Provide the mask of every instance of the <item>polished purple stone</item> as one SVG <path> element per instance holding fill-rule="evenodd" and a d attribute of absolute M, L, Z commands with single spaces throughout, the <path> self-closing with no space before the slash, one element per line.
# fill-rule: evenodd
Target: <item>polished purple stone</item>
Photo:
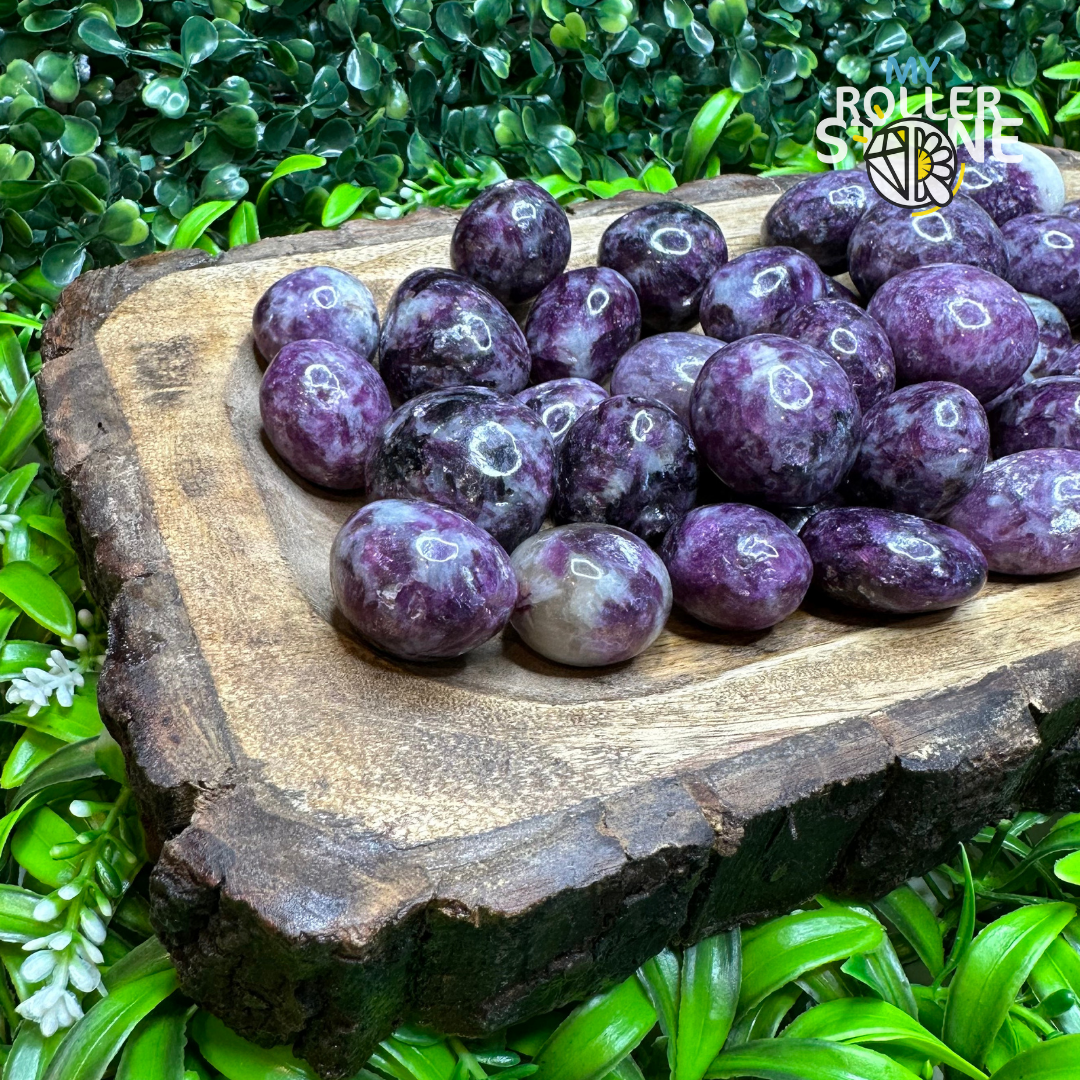
<path fill-rule="evenodd" d="M 304 480 L 326 487 L 345 491 L 363 486 L 367 458 L 382 423 L 392 413 L 390 398 L 377 371 L 366 361 L 346 347 L 323 340 L 296 341 L 284 346 L 267 368 L 260 387 L 260 409 L 264 431 L 279 454 Z"/>
<path fill-rule="evenodd" d="M 814 563 L 814 585 L 831 598 L 860 609 L 893 614 L 911 614 L 952 608 L 978 595 L 987 580 L 987 563 L 978 547 L 952 528 L 911 515 L 883 509 L 850 507 L 822 511 L 813 517 L 799 534 Z"/>
<path fill-rule="evenodd" d="M 964 195 L 980 204 L 999 226 L 1020 215 L 1032 213 L 1055 213 L 1061 210 L 1064 200 L 1064 184 L 1059 168 L 1045 153 L 1033 146 L 1014 142 L 1002 143 L 1002 149 L 1007 156 L 1022 158 L 1019 162 L 1001 161 L 994 157 L 992 139 L 986 139 L 983 146 L 983 162 L 977 162 L 962 141 L 958 147 L 957 159 L 965 167 L 961 189 Z"/>
<path fill-rule="evenodd" d="M 519 401 L 479 387 L 462 387 L 423 394 L 400 407 L 382 428 L 368 463 L 368 489 L 372 497 L 422 498 L 457 511 L 487 531 L 509 551 L 540 528 L 552 496 L 556 454 L 549 432 L 537 414 Z"/>
<path fill-rule="evenodd" d="M 810 257 L 790 247 L 769 247 L 752 250 L 721 266 L 710 279 L 702 295 L 700 306 L 700 321 L 705 334 L 728 343 L 753 334 L 778 333 L 785 316 L 799 306 L 825 297 L 825 276 Z"/>
<path fill-rule="evenodd" d="M 845 300 L 857 306 L 863 306 L 864 302 L 858 294 L 833 277 L 825 275 L 825 298 L 839 300 Z"/>
<path fill-rule="evenodd" d="M 860 308 L 844 300 L 822 299 L 795 309 L 785 318 L 781 331 L 784 335 L 821 350 L 838 362 L 848 376 L 861 407 L 865 411 L 895 388 L 896 370 L 891 346 L 883 328 Z"/>
<path fill-rule="evenodd" d="M 1058 212 L 1060 216 L 1064 216 L 1080 222 L 1080 200 L 1070 200 L 1064 204 Z"/>
<path fill-rule="evenodd" d="M 981 548 L 992 571 L 1016 575 L 1042 575 L 1080 568 L 1080 452 L 1070 449 L 1052 448 L 1027 450 L 992 461 L 973 490 L 951 510 L 945 522 L 965 535 Z"/>
<path fill-rule="evenodd" d="M 684 425 L 689 427 L 689 399 L 696 378 L 705 361 L 722 346 L 714 339 L 698 334 L 671 332 L 645 338 L 627 351 L 619 361 L 611 378 L 611 393 L 649 398 L 662 402 L 674 411 Z"/>
<path fill-rule="evenodd" d="M 878 403 L 864 415 L 861 446 L 848 483 L 850 503 L 864 502 L 927 518 L 938 518 L 972 489 L 980 478 L 988 457 L 990 438 L 986 415 L 979 401 L 968 391 L 953 383 L 932 381 L 904 387 Z"/>
<path fill-rule="evenodd" d="M 987 213 L 976 202 L 958 195 L 946 207 L 914 217 L 910 209 L 881 202 L 866 213 L 853 231 L 849 247 L 849 272 L 859 292 L 869 298 L 888 280 L 905 271 L 921 265 L 943 263 L 972 265 L 999 276 L 1005 276 L 1008 261 L 1001 232 Z"/>
<path fill-rule="evenodd" d="M 481 285 L 505 304 L 519 304 L 534 297 L 566 268 L 571 248 L 571 235 L 566 213 L 552 196 L 530 180 L 506 180 L 484 189 L 463 212 L 453 233 L 450 250 L 453 267 Z"/>
<path fill-rule="evenodd" d="M 1011 219 L 1002 229 L 1009 260 L 1007 278 L 1020 291 L 1041 297 L 1056 305 L 1071 324 L 1080 321 L 1080 222 L 1067 217 L 1044 214 L 1030 214 Z"/>
<path fill-rule="evenodd" d="M 1020 294 L 1005 281 L 975 266 L 948 264 L 919 267 L 889 280 L 873 297 L 867 312 L 884 327 L 892 346 L 899 383 L 935 380 L 957 383 L 972 392 L 982 402 L 990 401 L 1020 378 L 1034 357 L 1038 344 L 1038 323 Z"/>
<path fill-rule="evenodd" d="M 670 612 L 672 601 L 671 585 L 664 564 L 645 542 L 624 530 L 607 525 L 579 523 L 548 530 L 528 539 L 513 553 L 512 562 L 519 581 L 520 595 L 510 622 L 526 644 L 547 659 L 574 666 L 603 666 L 627 660 L 643 652 L 657 638 Z"/>
<path fill-rule="evenodd" d="M 856 396 L 843 369 L 826 353 L 788 338 L 775 335 L 757 335 L 729 344 L 714 355 L 701 370 L 691 397 L 691 429 L 708 465 L 734 491 L 786 505 L 806 505 L 816 502 L 840 483 L 854 460 L 862 417 Z"/>
<path fill-rule="evenodd" d="M 429 660 L 456 657 L 484 643 L 505 627 L 518 597 L 517 581 L 508 555 L 486 533 L 461 515 L 426 502 L 390 499 L 369 503 L 351 516 L 338 533 L 331 551 L 331 580 L 334 597 L 342 613 L 363 637 L 392 655 L 408 660 Z"/>
<path fill-rule="evenodd" d="M 842 485 L 816 502 L 807 506 L 785 506 L 767 503 L 762 507 L 778 518 L 798 536 L 809 520 L 824 510 L 849 505 L 848 501 L 844 496 L 846 485 Z"/>
<path fill-rule="evenodd" d="M 638 298 L 630 284 L 621 274 L 607 267 L 588 267 L 565 273 L 548 284 L 536 299 L 525 326 L 525 334 L 532 359 L 532 380 L 536 382 L 573 377 L 599 382 L 607 378 L 621 355 L 640 338 L 641 316 Z"/>
<path fill-rule="evenodd" d="M 1007 394 L 990 416 L 994 457 L 1001 457 L 1021 451 L 1053 447 L 1080 450 L 1080 377 L 1054 376 L 1019 385 Z"/>
<path fill-rule="evenodd" d="M 787 525 L 763 509 L 738 503 L 697 507 L 669 530 L 659 551 L 670 575 L 674 602 L 705 624 L 729 630 L 763 630 L 783 620 L 799 606 L 810 584 L 814 567 L 803 544 Z"/>
<path fill-rule="evenodd" d="M 379 340 L 379 319 L 375 301 L 368 287 L 351 275 L 328 266 L 316 266 L 296 271 L 280 279 L 263 294 L 256 305 L 253 320 L 255 344 L 264 359 L 272 360 L 284 345 L 297 340 L 322 339 L 344 346 L 368 362 L 374 357 Z"/>
<path fill-rule="evenodd" d="M 598 263 L 618 271 L 630 282 L 640 300 L 643 325 L 658 332 L 688 330 L 697 322 L 701 296 L 708 279 L 727 259 L 727 245 L 722 231 L 713 219 L 695 207 L 672 201 L 661 201 L 631 210 L 617 219 L 605 230 L 599 245 Z"/>
<path fill-rule="evenodd" d="M 608 397 L 608 392 L 594 382 L 580 378 L 567 378 L 548 381 L 518 392 L 516 398 L 537 413 L 549 432 L 556 448 L 560 446 L 574 421 L 584 412 Z"/>
<path fill-rule="evenodd" d="M 849 239 L 856 225 L 868 208 L 882 201 L 872 186 L 865 172 L 853 169 L 818 173 L 788 189 L 770 208 L 763 223 L 761 235 L 762 243 L 767 246 L 783 245 L 800 250 L 825 269 L 836 270 L 846 266 Z"/>
<path fill-rule="evenodd" d="M 1073 374 L 1072 370 L 1057 370 L 1061 366 L 1069 366 L 1066 356 L 1075 347 L 1067 319 L 1055 305 L 1045 299 L 1029 294 L 1021 293 L 1035 317 L 1039 327 L 1039 343 L 1035 356 L 1023 377 L 1026 382 L 1056 374 Z"/>
<path fill-rule="evenodd" d="M 671 409 L 655 400 L 619 395 L 606 399 L 577 419 L 562 443 L 553 510 L 557 522 L 601 521 L 628 530 L 650 542 L 658 542 L 669 527 L 694 505 L 697 490 L 698 468 L 694 441 Z"/>
<path fill-rule="evenodd" d="M 528 383 L 530 362 L 527 342 L 518 324 L 494 296 L 462 275 L 441 268 L 415 271 L 402 281 L 391 300 L 381 338 L 380 370 L 393 397 L 402 402 L 430 390 L 467 385 L 476 385 L 513 395 Z"/>

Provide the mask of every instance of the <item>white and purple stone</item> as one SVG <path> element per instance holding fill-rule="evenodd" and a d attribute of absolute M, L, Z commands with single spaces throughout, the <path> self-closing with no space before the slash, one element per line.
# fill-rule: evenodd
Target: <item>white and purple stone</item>
<path fill-rule="evenodd" d="M 530 180 L 506 180 L 484 189 L 463 212 L 453 233 L 450 250 L 452 267 L 482 286 L 505 304 L 519 304 L 535 296 L 566 268 L 571 248 L 571 235 L 565 211 L 549 193 Z"/>
<path fill-rule="evenodd" d="M 864 302 L 858 294 L 833 277 L 825 274 L 825 297 L 829 299 L 844 300 L 861 307 Z"/>
<path fill-rule="evenodd" d="M 912 614 L 952 608 L 975 597 L 987 582 L 987 561 L 977 546 L 954 529 L 904 513 L 867 507 L 847 507 L 821 511 L 808 522 L 799 535 L 814 563 L 814 585 L 832 599 L 860 609 L 891 614 Z"/>
<path fill-rule="evenodd" d="M 630 282 L 640 301 L 643 326 L 658 332 L 689 330 L 698 320 L 699 304 L 705 285 L 716 270 L 728 260 L 727 245 L 722 231 L 713 219 L 695 207 L 675 201 L 660 201 L 630 211 L 614 221 L 605 231 L 599 244 L 598 263 L 618 271 Z"/>
<path fill-rule="evenodd" d="M 1035 355 L 1039 338 L 1037 321 L 1020 294 L 1005 281 L 982 269 L 967 265 L 945 264 L 919 267 L 889 279 L 873 297 L 867 312 L 885 328 L 894 354 L 898 381 L 905 383 L 933 380 L 957 383 L 972 392 L 981 402 L 989 402 L 1019 379 Z"/>
<path fill-rule="evenodd" d="M 548 430 L 557 449 L 561 444 L 575 420 L 583 413 L 608 397 L 608 392 L 595 382 L 581 378 L 567 378 L 548 381 L 529 387 L 515 395 L 517 399 L 535 412 Z"/>
<path fill-rule="evenodd" d="M 1058 212 L 1060 216 L 1064 216 L 1080 222 L 1080 200 L 1070 200 L 1064 204 Z"/>
<path fill-rule="evenodd" d="M 645 338 L 627 350 L 617 364 L 611 378 L 611 393 L 649 398 L 662 402 L 674 411 L 684 425 L 689 427 L 689 402 L 694 383 L 705 361 L 722 346 L 715 339 L 702 335 L 683 332 L 670 332 Z"/>
<path fill-rule="evenodd" d="M 1027 450 L 1057 447 L 1080 451 L 1080 377 L 1053 376 L 1021 384 L 1010 391 L 990 414 L 993 452 L 997 458 Z"/>
<path fill-rule="evenodd" d="M 693 436 L 712 471 L 735 492 L 781 504 L 800 506 L 815 503 L 840 484 L 855 459 L 862 415 L 848 376 L 836 361 L 819 350 L 779 335 L 755 335 L 727 345 L 705 363 L 692 391 L 690 413 Z"/>
<path fill-rule="evenodd" d="M 388 653 L 405 660 L 432 660 L 456 657 L 484 643 L 504 628 L 518 599 L 517 581 L 508 555 L 490 536 L 460 514 L 426 502 L 389 499 L 370 503 L 353 514 L 340 529 L 332 547 L 330 563 L 332 587 L 337 606 L 362 637 Z"/>
<path fill-rule="evenodd" d="M 750 251 L 721 266 L 709 280 L 701 297 L 699 316 L 704 333 L 727 343 L 753 334 L 778 333 L 786 315 L 794 309 L 825 297 L 825 276 L 814 261 L 801 252 L 789 247 L 766 247 Z"/>
<path fill-rule="evenodd" d="M 480 386 L 506 394 L 514 394 L 528 384 L 530 367 L 529 347 L 519 326 L 502 304 L 485 289 L 460 274 L 444 269 L 422 269 L 411 274 L 400 283 L 390 302 L 381 339 L 380 369 L 388 388 L 399 403 L 431 390 L 468 385 Z"/>
<path fill-rule="evenodd" d="M 773 515 L 757 507 L 736 503 L 697 507 L 669 530 L 659 550 L 670 576 L 674 602 L 702 623 L 727 630 L 761 631 L 783 620 L 799 606 L 809 587 L 814 567 L 804 545 L 790 528 Z"/>
<path fill-rule="evenodd" d="M 963 195 L 979 203 L 999 226 L 1020 215 L 1032 213 L 1058 213 L 1063 206 L 1065 193 L 1063 178 L 1056 164 L 1042 151 L 1031 145 L 1015 142 L 1002 143 L 1002 148 L 1008 156 L 1022 158 L 1017 162 L 1006 162 L 995 159 L 991 139 L 985 139 L 983 147 L 983 162 L 977 162 L 962 141 L 957 149 L 958 161 L 965 169 L 960 190 Z"/>
<path fill-rule="evenodd" d="M 548 530 L 526 540 L 511 556 L 521 591 L 510 622 L 526 644 L 542 656 L 559 663 L 582 667 L 610 665 L 633 658 L 649 647 L 661 631 L 671 610 L 672 594 L 668 573 L 661 559 L 638 536 L 609 525 L 579 523 Z"/>
<path fill-rule="evenodd" d="M 348 348 L 366 361 L 371 361 L 379 344 L 379 318 L 374 298 L 366 285 L 348 273 L 326 266 L 315 266 L 296 271 L 275 282 L 260 298 L 254 311 L 253 328 L 256 347 L 266 360 L 272 360 L 285 344 L 299 340 L 318 339 L 330 341 Z"/>
<path fill-rule="evenodd" d="M 600 382 L 609 376 L 620 356 L 640 338 L 641 314 L 638 298 L 630 284 L 621 274 L 607 267 L 587 267 L 562 274 L 544 287 L 531 308 L 525 327 L 525 335 L 532 359 L 531 379 L 535 383 L 564 378 L 580 378 Z"/>
<path fill-rule="evenodd" d="M 383 426 L 370 456 L 367 473 L 368 491 L 372 498 L 411 498 L 429 501 L 453 509 L 489 532 L 508 552 L 540 528 L 552 495 L 556 455 L 549 432 L 535 412 L 517 400 L 477 386 L 427 392 L 401 406 Z"/>
<path fill-rule="evenodd" d="M 982 550 L 992 571 L 1021 576 L 1051 574 L 1080 568 L 1080 452 L 1071 449 L 1051 448 L 1027 450 L 990 462 L 974 489 L 950 511 L 945 523 L 967 536 Z"/>
<path fill-rule="evenodd" d="M 1035 356 L 1023 376 L 1024 382 L 1053 375 L 1076 373 L 1068 370 L 1058 370 L 1062 366 L 1069 367 L 1066 356 L 1075 347 L 1068 321 L 1059 309 L 1049 301 L 1031 294 L 1021 293 L 1035 317 L 1039 328 L 1039 343 Z"/>
<path fill-rule="evenodd" d="M 866 503 L 926 518 L 939 518 L 976 485 L 988 460 L 990 433 L 984 409 L 971 392 L 953 383 L 932 381 L 904 387 L 881 401 L 864 415 L 860 449 L 845 491 L 852 503 Z"/>
<path fill-rule="evenodd" d="M 381 426 L 392 411 L 389 395 L 377 371 L 364 359 L 346 347 L 325 340 L 301 340 L 284 345 L 266 370 L 260 388 L 260 410 L 264 430 L 277 452 L 305 480 L 337 491 L 363 487 L 367 459 Z"/>
<path fill-rule="evenodd" d="M 603 522 L 623 528 L 652 543 L 658 542 L 670 526 L 695 504 L 698 478 L 697 456 L 693 440 L 674 412 L 662 403 L 644 398 L 616 395 L 601 402 L 575 420 L 561 447 L 552 513 L 559 522 Z"/>
<path fill-rule="evenodd" d="M 909 208 L 895 206 L 883 201 L 866 212 L 853 231 L 849 246 L 849 272 L 860 294 L 869 298 L 888 280 L 903 272 L 922 265 L 943 263 L 972 265 L 1004 278 L 1008 264 L 1003 236 L 989 215 L 974 201 L 958 195 L 946 206 L 930 213 L 914 216 Z"/>
<path fill-rule="evenodd" d="M 1007 280 L 1020 291 L 1041 297 L 1056 305 L 1070 323 L 1080 322 L 1080 221 L 1058 215 L 1028 214 L 1017 217 L 1006 223 L 1002 230 L 1008 256 Z"/>
<path fill-rule="evenodd" d="M 896 382 L 896 368 L 891 346 L 883 328 L 861 308 L 845 300 L 825 298 L 802 306 L 791 311 L 783 322 L 781 333 L 827 353 L 845 370 L 864 412 L 894 390 Z"/>

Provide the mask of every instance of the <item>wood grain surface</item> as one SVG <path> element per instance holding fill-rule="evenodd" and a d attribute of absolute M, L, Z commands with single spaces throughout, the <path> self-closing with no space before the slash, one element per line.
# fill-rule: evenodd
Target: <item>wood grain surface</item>
<path fill-rule="evenodd" d="M 980 598 L 955 612 L 908 619 L 869 619 L 812 602 L 771 632 L 721 635 L 677 616 L 644 656 L 605 671 L 568 670 L 534 656 L 510 633 L 456 662 L 409 666 L 375 655 L 345 627 L 330 598 L 327 557 L 334 532 L 359 503 L 298 482 L 261 434 L 250 315 L 260 294 L 286 272 L 321 261 L 360 276 L 383 308 L 399 279 L 418 267 L 447 264 L 454 215 L 426 211 L 399 222 L 354 222 L 337 231 L 264 241 L 214 260 L 196 251 L 167 254 L 88 274 L 67 290 L 46 331 L 41 387 L 50 437 L 93 592 L 111 608 L 111 642 L 100 691 L 103 716 L 124 747 L 148 831 L 161 856 L 152 883 L 155 921 L 192 996 L 247 1036 L 263 1042 L 291 1040 L 325 1077 L 349 1076 L 392 1025 L 407 1016 L 461 1034 L 478 1033 L 590 992 L 629 973 L 658 948 L 799 903 L 821 888 L 878 892 L 937 862 L 962 838 L 1028 793 L 1047 809 L 1075 802 L 1080 774 L 1075 701 L 1080 698 L 1080 577 L 992 581 Z M 720 222 L 734 255 L 755 246 L 765 210 L 790 181 L 733 175 L 679 190 Z M 601 231 L 641 195 L 574 208 L 572 267 L 592 263 Z M 1080 167 L 1061 156 L 1070 198 L 1080 195 Z"/>

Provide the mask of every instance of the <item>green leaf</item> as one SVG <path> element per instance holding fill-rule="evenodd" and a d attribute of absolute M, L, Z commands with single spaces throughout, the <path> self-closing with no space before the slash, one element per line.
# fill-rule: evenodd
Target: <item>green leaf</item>
<path fill-rule="evenodd" d="M 13 708 L 4 716 L 8 721 L 48 734 L 65 742 L 72 743 L 97 736 L 101 730 L 101 722 L 96 703 L 91 693 L 84 691 L 74 695 L 72 706 L 62 706 L 53 702 L 47 707 L 39 710 L 33 717 L 29 716 L 29 705 L 24 703 Z M 87 688 L 91 686 L 93 675 L 87 679 Z"/>
<path fill-rule="evenodd" d="M 6 942 L 22 943 L 40 936 L 42 932 L 42 924 L 34 918 L 34 911 L 41 898 L 38 893 L 12 885 L 0 885 L 0 939 Z"/>
<path fill-rule="evenodd" d="M 184 1050 L 186 1042 L 186 1028 L 192 1009 L 185 1005 L 170 1001 L 139 1023 L 125 1043 L 116 1075 L 116 1080 L 184 1080 Z"/>
<path fill-rule="evenodd" d="M 296 1058 L 288 1047 L 262 1048 L 248 1042 L 228 1029 L 220 1020 L 210 1014 L 200 1010 L 191 1022 L 190 1033 L 204 1058 L 228 1080 L 318 1080 L 317 1074 L 304 1062 Z"/>
<path fill-rule="evenodd" d="M 230 221 L 229 232 L 229 248 L 255 243 L 260 239 L 260 235 L 255 204 L 249 201 L 243 201 L 237 205 L 236 209 Z"/>
<path fill-rule="evenodd" d="M 63 741 L 35 730 L 25 730 L 8 756 L 0 776 L 0 787 L 9 790 L 20 786 L 30 773 L 66 745 Z"/>
<path fill-rule="evenodd" d="M 1045 136 L 1050 136 L 1052 130 L 1048 115 L 1039 97 L 1031 92 L 1013 87 L 998 86 L 1000 92 L 1014 98 L 1019 102 L 1022 108 L 1032 116 Z"/>
<path fill-rule="evenodd" d="M 1055 874 L 1061 880 L 1074 885 L 1080 885 L 1080 851 L 1077 851 L 1055 862 L 1054 870 Z"/>
<path fill-rule="evenodd" d="M 1076 1080 L 1077 1062 L 1080 1058 L 1080 1035 L 1073 1034 L 1040 1043 L 1009 1061 L 993 1074 L 992 1080 Z"/>
<path fill-rule="evenodd" d="M 685 182 L 697 179 L 710 152 L 741 99 L 742 95 L 731 89 L 724 89 L 712 95 L 700 108 L 691 123 L 686 142 L 682 162 L 681 179 Z"/>
<path fill-rule="evenodd" d="M 69 742 L 43 762 L 29 775 L 20 788 L 15 803 L 16 807 L 38 792 L 83 780 L 92 779 L 106 775 L 98 762 L 99 750 L 103 744 L 107 746 L 111 739 L 104 731 L 99 719 L 97 735 L 74 742 Z"/>
<path fill-rule="evenodd" d="M 443 1040 L 437 1040 L 420 1045 L 392 1037 L 383 1041 L 369 1063 L 388 1074 L 406 1080 L 451 1080 L 455 1071 L 455 1058 Z"/>
<path fill-rule="evenodd" d="M 129 199 L 121 199 L 108 206 L 99 223 L 99 234 L 121 245 L 128 245 L 144 238 L 146 234 L 145 223 L 141 221 L 141 210 L 137 203 Z M 140 236 L 139 225 L 143 226 Z"/>
<path fill-rule="evenodd" d="M 235 200 L 221 200 L 204 203 L 196 207 L 182 218 L 169 246 L 170 250 L 176 250 L 193 247 L 211 225 L 235 205 Z"/>
<path fill-rule="evenodd" d="M 92 16 L 79 23 L 77 30 L 77 34 L 82 43 L 91 49 L 101 53 L 119 56 L 125 56 L 128 50 L 124 42 L 106 20 L 97 16 Z"/>
<path fill-rule="evenodd" d="M 1055 1017 L 1055 1023 L 1062 1031 L 1072 1034 L 1080 1033 L 1080 964 L 1080 954 L 1062 936 L 1053 940 L 1033 967 L 1027 983 L 1040 999 L 1040 1009 L 1054 995 L 1066 990 L 1075 1001 L 1066 1010 Z"/>
<path fill-rule="evenodd" d="M 10 1053 L 4 1065 L 3 1080 L 40 1080 L 48 1065 L 67 1033 L 61 1029 L 48 1038 L 43 1036 L 38 1025 L 30 1021 L 23 1021 L 19 1028 Z"/>
<path fill-rule="evenodd" d="M 97 127 L 89 121 L 78 116 L 66 116 L 64 120 L 64 131 L 59 140 L 61 149 L 70 156 L 78 156 L 90 153 L 100 144 L 100 138 Z"/>
<path fill-rule="evenodd" d="M 1072 61 L 1054 65 L 1045 69 L 1042 73 L 1043 77 L 1058 80 L 1067 80 L 1080 79 L 1080 61 Z"/>
<path fill-rule="evenodd" d="M 189 94 L 186 84 L 181 77 L 159 77 L 144 85 L 142 92 L 142 100 L 147 106 L 157 109 L 159 113 L 169 119 L 179 119 L 185 115 L 189 106 Z"/>
<path fill-rule="evenodd" d="M 875 907 L 906 939 L 934 978 L 944 970 L 944 952 L 940 924 L 921 897 L 906 883 L 876 903 Z"/>
<path fill-rule="evenodd" d="M 1017 880 L 1031 868 L 1051 856 L 1080 849 L 1080 822 L 1074 822 L 1063 827 L 1055 828 L 1040 840 L 1002 879 L 1000 883 L 1002 887 L 1006 886 Z"/>
<path fill-rule="evenodd" d="M 913 1074 L 884 1055 L 858 1046 L 819 1040 L 786 1039 L 760 1040 L 720 1053 L 704 1076 L 718 1080 L 729 1078 L 760 1077 L 769 1080 L 913 1080 Z"/>
<path fill-rule="evenodd" d="M 11 468 L 22 455 L 27 446 L 41 431 L 43 426 L 36 384 L 30 381 L 18 394 L 0 428 L 0 468 Z"/>
<path fill-rule="evenodd" d="M 181 32 L 181 53 L 187 69 L 198 64 L 212 55 L 218 47 L 219 39 L 218 31 L 212 22 L 205 18 L 193 15 L 184 22 Z"/>
<path fill-rule="evenodd" d="M 314 170 L 323 167 L 326 163 L 326 158 L 309 154 L 297 154 L 286 158 L 278 164 L 261 188 L 257 198 L 256 204 L 260 213 L 264 211 L 271 189 L 276 182 L 283 177 L 297 172 Z"/>
<path fill-rule="evenodd" d="M 20 344 L 18 335 L 8 325 L 0 325 L 0 393 L 8 404 L 14 403 L 30 381 L 30 377 L 23 350 Z M 0 497 L 0 501 L 7 503 L 10 510 L 15 505 L 8 500 Z M 0 481 L 0 491 L 6 492 L 5 479 Z"/>
<path fill-rule="evenodd" d="M 685 0 L 664 0 L 663 7 L 665 22 L 672 28 L 681 29 L 690 25 L 693 21 L 693 13 Z"/>
<path fill-rule="evenodd" d="M 1064 123 L 1080 117 L 1080 93 L 1076 93 L 1055 115 L 1055 120 L 1059 123 Z"/>
<path fill-rule="evenodd" d="M 43 324 L 41 320 L 13 312 L 2 311 L 0 314 L 0 325 L 16 326 L 30 328 L 34 330 L 40 330 Z"/>
<path fill-rule="evenodd" d="M 74 842 L 76 834 L 73 828 L 62 818 L 47 806 L 43 806 L 18 824 L 12 836 L 11 846 L 12 856 L 30 875 L 51 888 L 56 888 L 70 879 L 76 864 L 70 860 L 52 859 L 51 850 L 54 846 Z"/>
<path fill-rule="evenodd" d="M 747 94 L 754 90 L 760 85 L 762 77 L 761 68 L 757 58 L 751 53 L 739 48 L 732 57 L 729 67 L 729 82 L 732 90 L 740 94 Z"/>
<path fill-rule="evenodd" d="M 354 48 L 350 53 L 346 62 L 346 80 L 353 86 L 362 91 L 367 91 L 373 89 L 379 85 L 383 73 L 381 65 L 372 54 L 361 48 Z"/>
<path fill-rule="evenodd" d="M 738 1001 L 741 975 L 741 934 L 737 929 L 705 940 L 684 951 L 680 986 L 674 1080 L 701 1080 L 708 1066 L 724 1044 L 730 1030 Z"/>
<path fill-rule="evenodd" d="M 368 196 L 375 193 L 375 189 L 369 186 L 361 187 L 346 183 L 335 186 L 323 207 L 321 221 L 323 228 L 333 228 L 352 217 Z"/>
<path fill-rule="evenodd" d="M 28 562 L 14 562 L 0 567 L 0 592 L 40 625 L 61 637 L 72 637 L 76 631 L 75 610 L 69 598 L 50 577 Z"/>
<path fill-rule="evenodd" d="M 72 282 L 80 273 L 86 257 L 85 244 L 75 241 L 66 241 L 54 244 L 45 251 L 41 261 L 41 271 L 50 284 L 62 289 Z"/>
<path fill-rule="evenodd" d="M 655 1010 L 662 1033 L 668 1038 L 667 1053 L 669 1065 L 673 1065 L 676 1045 L 680 974 L 680 962 L 676 954 L 668 948 L 642 965 L 637 974 L 640 981 Z"/>

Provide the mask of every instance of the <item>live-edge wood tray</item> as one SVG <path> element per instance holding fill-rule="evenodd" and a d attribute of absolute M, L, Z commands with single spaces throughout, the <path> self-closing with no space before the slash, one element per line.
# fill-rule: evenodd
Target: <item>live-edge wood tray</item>
<path fill-rule="evenodd" d="M 449 1032 L 476 1034 L 579 997 L 628 974 L 657 950 L 760 915 L 783 912 L 824 888 L 877 894 L 948 855 L 957 841 L 1018 804 L 1080 808 L 1080 742 L 1075 734 L 1080 683 L 1080 578 L 993 581 L 979 599 L 953 613 L 894 620 L 861 618 L 813 603 L 767 634 L 720 635 L 676 616 L 654 646 L 634 662 L 601 671 L 568 670 L 536 658 L 510 633 L 460 661 L 422 667 L 377 657 L 343 627 L 330 598 L 327 557 L 335 530 L 358 503 L 302 485 L 275 457 L 260 433 L 250 315 L 260 293 L 285 272 L 323 261 L 359 275 L 384 306 L 397 280 L 421 265 L 446 265 L 454 215 L 424 211 L 399 222 L 354 222 L 337 231 L 263 241 L 216 258 L 188 250 L 86 274 L 68 289 L 45 331 L 41 389 L 51 441 L 92 591 L 110 610 L 110 647 L 99 690 L 103 717 L 122 745 L 158 863 L 152 878 L 153 917 L 190 995 L 245 1035 L 263 1042 L 290 1040 L 327 1077 L 347 1076 L 404 1016 Z M 735 255 L 755 245 L 764 210 L 791 180 L 729 176 L 678 191 L 717 218 Z M 573 208 L 574 266 L 592 262 L 602 228 L 645 195 Z M 1080 194 L 1080 168 L 1067 164 L 1069 197 Z"/>

